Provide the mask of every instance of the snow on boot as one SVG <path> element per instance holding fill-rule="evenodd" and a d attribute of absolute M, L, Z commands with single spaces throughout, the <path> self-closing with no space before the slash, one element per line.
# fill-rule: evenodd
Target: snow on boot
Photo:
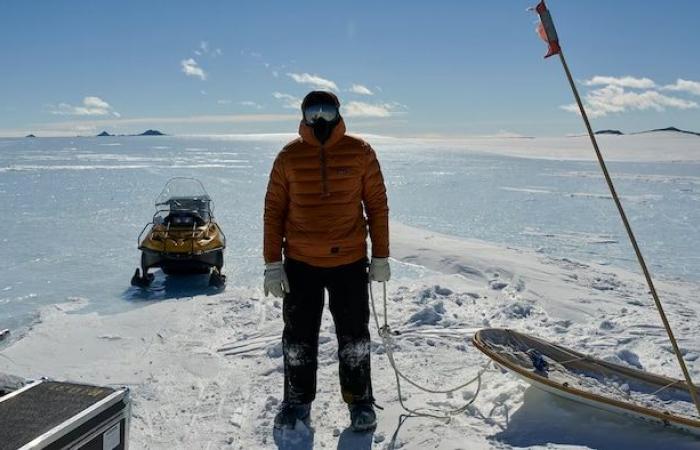
<path fill-rule="evenodd" d="M 349 405 L 349 407 L 351 418 L 351 429 L 358 432 L 367 431 L 375 429 L 377 424 L 376 419 L 376 415 L 372 404 L 368 403 L 357 404 Z"/>
<path fill-rule="evenodd" d="M 305 422 L 309 419 L 311 403 L 302 404 L 283 402 L 274 420 L 274 428 L 279 429 L 294 429 L 298 420 Z"/>

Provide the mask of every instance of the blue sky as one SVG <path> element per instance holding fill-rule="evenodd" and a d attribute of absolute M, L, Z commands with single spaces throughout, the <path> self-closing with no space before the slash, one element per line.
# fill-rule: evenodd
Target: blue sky
<path fill-rule="evenodd" d="M 558 59 L 542 60 L 546 47 L 534 33 L 536 17 L 525 11 L 536 0 L 497 2 L 471 1 L 236 2 L 230 1 L 89 1 L 5 1 L 0 21 L 0 136 L 93 134 L 103 129 L 124 134 L 154 127 L 172 134 L 294 132 L 299 114 L 297 100 L 315 86 L 335 89 L 344 104 L 344 115 L 351 131 L 396 135 L 486 135 L 504 133 L 531 135 L 560 135 L 583 132 L 579 117 L 564 108 L 573 101 Z M 549 2 L 568 61 L 591 108 L 595 128 L 618 128 L 631 131 L 671 125 L 700 130 L 700 59 L 695 56 L 700 37 L 700 3 L 694 0 L 665 2 L 619 0 L 574 2 L 555 0 Z"/>

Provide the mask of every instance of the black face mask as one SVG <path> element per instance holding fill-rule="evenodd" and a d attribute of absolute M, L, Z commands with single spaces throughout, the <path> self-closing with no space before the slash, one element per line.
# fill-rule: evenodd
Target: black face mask
<path fill-rule="evenodd" d="M 325 143 L 330 137 L 338 121 L 329 122 L 323 119 L 319 119 L 312 125 L 310 125 L 313 131 L 314 135 L 319 141 L 321 144 L 325 144 Z"/>

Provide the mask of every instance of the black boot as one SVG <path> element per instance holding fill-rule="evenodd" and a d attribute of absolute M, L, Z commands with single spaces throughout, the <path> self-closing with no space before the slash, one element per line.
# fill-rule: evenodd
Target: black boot
<path fill-rule="evenodd" d="M 352 431 L 361 432 L 373 430 L 377 427 L 376 415 L 372 403 L 360 403 L 358 404 L 351 404 L 349 407 L 351 418 L 351 427 Z"/>
<path fill-rule="evenodd" d="M 311 403 L 305 403 L 303 404 L 283 402 L 274 420 L 274 428 L 279 429 L 294 429 L 296 425 L 297 419 L 307 424 L 310 414 Z"/>

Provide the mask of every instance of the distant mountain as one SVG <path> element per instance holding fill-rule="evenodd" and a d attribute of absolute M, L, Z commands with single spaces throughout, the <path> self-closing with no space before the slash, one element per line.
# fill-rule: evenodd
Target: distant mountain
<path fill-rule="evenodd" d="M 655 129 L 639 132 L 639 134 L 644 133 L 666 132 L 673 132 L 698 136 L 700 136 L 700 133 L 676 128 L 676 127 L 671 126 L 665 128 Z"/>
<path fill-rule="evenodd" d="M 98 137 L 109 137 L 114 136 L 106 131 L 102 131 L 101 133 L 96 136 Z"/>
<path fill-rule="evenodd" d="M 24 137 L 28 138 L 35 138 L 37 137 L 33 134 L 28 134 L 28 135 Z"/>
<path fill-rule="evenodd" d="M 632 135 L 662 132 L 674 133 L 687 134 L 696 136 L 700 136 L 699 132 L 690 131 L 681 129 L 671 126 L 669 127 L 628 133 Z M 605 129 L 603 130 L 599 130 L 594 133 L 597 135 L 626 135 L 622 131 L 614 129 Z"/>
<path fill-rule="evenodd" d="M 157 130 L 149 129 L 142 133 L 137 135 L 138 136 L 165 136 L 165 134 Z"/>

